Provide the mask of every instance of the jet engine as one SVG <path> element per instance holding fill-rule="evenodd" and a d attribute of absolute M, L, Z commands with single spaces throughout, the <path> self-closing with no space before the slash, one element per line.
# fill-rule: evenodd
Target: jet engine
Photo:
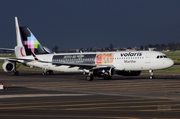
<path fill-rule="evenodd" d="M 116 74 L 124 76 L 139 76 L 141 73 L 141 71 L 117 71 Z"/>
<path fill-rule="evenodd" d="M 105 67 L 101 68 L 97 68 L 92 70 L 93 75 L 99 77 L 104 77 L 105 75 L 110 76 L 112 76 L 114 73 L 114 68 L 110 67 Z"/>
<path fill-rule="evenodd" d="M 15 67 L 13 63 L 9 61 L 5 61 L 2 66 L 3 70 L 6 72 L 13 72 Z"/>

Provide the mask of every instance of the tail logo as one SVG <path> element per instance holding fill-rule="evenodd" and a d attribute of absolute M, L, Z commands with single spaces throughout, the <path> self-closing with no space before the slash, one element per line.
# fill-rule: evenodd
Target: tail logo
<path fill-rule="evenodd" d="M 20 53 L 22 57 L 26 56 L 23 54 L 23 47 L 20 48 Z"/>
<path fill-rule="evenodd" d="M 31 49 L 32 52 L 36 51 L 34 50 L 37 49 L 39 44 L 40 44 L 33 34 L 31 32 L 29 37 L 27 37 L 27 39 L 28 40 L 24 41 L 24 44 L 28 46 L 28 49 Z"/>

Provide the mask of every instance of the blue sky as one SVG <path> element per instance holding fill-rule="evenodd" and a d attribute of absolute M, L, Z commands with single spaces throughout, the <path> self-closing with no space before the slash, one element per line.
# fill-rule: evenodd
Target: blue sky
<path fill-rule="evenodd" d="M 116 47 L 131 47 L 143 45 L 154 44 L 166 44 L 172 42 L 176 43 L 180 42 L 180 0 L 13 0 L 2 0 L 0 6 L 0 47 L 13 48 L 16 44 L 15 28 L 14 21 L 14 17 L 17 16 L 19 21 L 20 26 L 28 26 L 39 41 L 43 45 L 50 48 L 50 49 L 56 45 L 61 49 L 75 48 L 102 47 L 106 47 L 112 44 Z"/>

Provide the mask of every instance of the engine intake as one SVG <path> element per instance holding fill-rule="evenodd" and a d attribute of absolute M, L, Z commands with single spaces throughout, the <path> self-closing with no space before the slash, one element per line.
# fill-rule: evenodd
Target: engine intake
<path fill-rule="evenodd" d="M 2 66 L 3 70 L 6 72 L 13 72 L 15 67 L 14 68 L 14 64 L 13 63 L 9 61 L 5 61 Z"/>

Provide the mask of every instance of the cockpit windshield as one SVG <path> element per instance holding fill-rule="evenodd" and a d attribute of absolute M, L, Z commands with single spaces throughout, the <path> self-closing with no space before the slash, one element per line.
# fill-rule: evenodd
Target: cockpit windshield
<path fill-rule="evenodd" d="M 157 59 L 160 58 L 167 58 L 167 56 L 165 55 L 159 55 L 158 54 Z"/>

